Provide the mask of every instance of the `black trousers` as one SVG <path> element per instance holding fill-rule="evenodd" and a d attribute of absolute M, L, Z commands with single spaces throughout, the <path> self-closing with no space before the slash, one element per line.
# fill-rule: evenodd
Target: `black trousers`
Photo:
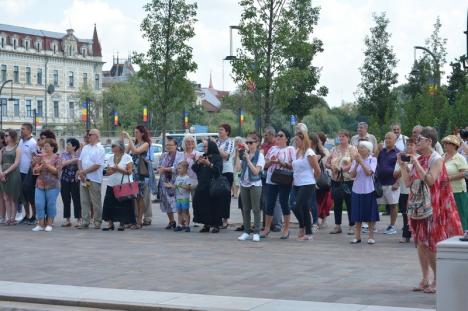
<path fill-rule="evenodd" d="M 409 228 L 409 225 L 407 211 L 407 207 L 409 194 L 400 194 L 399 199 L 399 210 L 402 214 L 403 218 L 403 228 L 402 237 L 405 238 L 411 238 L 411 232 Z"/>
<path fill-rule="evenodd" d="M 79 189 L 80 185 L 80 181 L 72 182 L 61 181 L 61 196 L 62 198 L 64 211 L 63 212 L 64 218 L 71 218 L 71 201 L 73 200 L 74 211 L 74 215 L 75 219 L 81 219 L 81 212 L 80 193 Z"/>
<path fill-rule="evenodd" d="M 293 211 L 297 219 L 298 219 L 300 228 L 305 228 L 305 235 L 312 235 L 312 227 L 311 214 L 310 210 L 312 205 L 313 200 L 316 200 L 315 192 L 316 188 L 315 184 L 310 184 L 312 185 L 293 186 L 293 190 L 296 196 L 296 203 L 295 207 Z"/>
<path fill-rule="evenodd" d="M 343 200 L 343 198 L 339 198 L 333 197 L 334 203 L 334 210 L 335 224 L 337 225 L 341 225 L 342 223 L 342 209 L 343 201 L 346 203 L 347 213 L 348 211 L 348 216 L 349 226 L 354 226 L 354 222 L 351 221 L 351 194 L 345 196 Z M 344 182 L 348 185 L 349 189 L 352 189 L 353 183 L 352 179 L 351 181 L 346 181 Z M 337 182 L 332 180 L 332 189 L 337 187 L 340 184 Z"/>

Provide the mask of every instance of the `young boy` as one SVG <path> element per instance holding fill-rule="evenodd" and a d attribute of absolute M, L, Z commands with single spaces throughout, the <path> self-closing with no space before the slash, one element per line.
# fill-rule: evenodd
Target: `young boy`
<path fill-rule="evenodd" d="M 178 221 L 179 225 L 173 230 L 177 232 L 181 231 L 190 232 L 189 219 L 190 194 L 191 188 L 191 178 L 187 175 L 188 167 L 188 161 L 181 161 L 177 167 L 177 176 L 174 185 L 166 182 L 166 188 L 175 188 L 176 203 L 176 207 L 178 215 Z"/>

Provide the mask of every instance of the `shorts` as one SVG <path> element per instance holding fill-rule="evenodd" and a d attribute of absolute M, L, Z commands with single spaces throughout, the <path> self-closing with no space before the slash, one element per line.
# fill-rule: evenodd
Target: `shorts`
<path fill-rule="evenodd" d="M 400 192 L 400 188 L 393 190 L 391 185 L 387 185 L 389 186 L 382 186 L 383 193 L 382 197 L 378 198 L 377 203 L 380 204 L 384 204 L 395 205 L 399 203 Z"/>
<path fill-rule="evenodd" d="M 176 203 L 176 207 L 177 211 L 188 211 L 190 206 L 190 204 L 189 200 L 177 200 Z"/>

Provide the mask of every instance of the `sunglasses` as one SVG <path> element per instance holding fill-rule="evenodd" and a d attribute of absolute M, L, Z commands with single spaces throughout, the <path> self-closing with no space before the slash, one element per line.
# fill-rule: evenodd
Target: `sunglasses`
<path fill-rule="evenodd" d="M 423 140 L 428 140 L 428 138 L 424 137 L 420 135 L 419 137 L 418 135 L 417 142 L 419 142 Z"/>
<path fill-rule="evenodd" d="M 250 145 L 258 142 L 256 141 L 246 141 L 246 144 Z"/>

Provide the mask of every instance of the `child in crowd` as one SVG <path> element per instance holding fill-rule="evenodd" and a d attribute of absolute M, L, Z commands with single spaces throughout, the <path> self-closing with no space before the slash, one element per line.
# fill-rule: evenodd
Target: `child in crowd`
<path fill-rule="evenodd" d="M 176 203 L 176 207 L 178 215 L 178 219 L 179 225 L 173 230 L 177 232 L 180 231 L 190 232 L 189 219 L 190 194 L 191 192 L 191 178 L 187 175 L 188 169 L 188 161 L 181 161 L 177 167 L 177 176 L 174 185 L 169 183 L 165 184 L 166 188 L 171 188 L 175 189 Z"/>

